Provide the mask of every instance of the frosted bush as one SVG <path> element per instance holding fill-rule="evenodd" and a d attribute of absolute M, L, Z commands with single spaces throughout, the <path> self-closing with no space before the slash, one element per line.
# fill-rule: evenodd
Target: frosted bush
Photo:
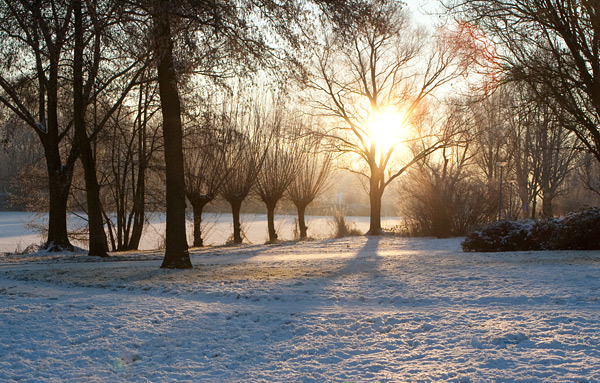
<path fill-rule="evenodd" d="M 469 233 L 462 243 L 463 251 L 495 252 L 504 251 L 551 250 L 600 250 L 600 207 L 591 207 L 583 210 L 571 213 L 563 218 L 556 218 L 534 221 L 530 220 L 514 221 L 497 221 L 480 230 Z"/>

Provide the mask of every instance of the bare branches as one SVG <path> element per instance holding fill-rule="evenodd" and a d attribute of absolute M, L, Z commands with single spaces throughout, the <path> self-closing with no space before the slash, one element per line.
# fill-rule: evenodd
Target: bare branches
<path fill-rule="evenodd" d="M 305 220 L 305 212 L 308 205 L 321 193 L 328 187 L 329 178 L 333 170 L 333 156 L 331 152 L 324 151 L 320 137 L 308 133 L 297 138 L 300 155 L 298 159 L 293 180 L 290 184 L 287 190 L 287 194 L 298 210 L 298 219 L 300 238 L 307 238 L 307 226 Z"/>
<path fill-rule="evenodd" d="M 363 168 L 351 167 L 353 172 L 362 172 L 369 179 L 371 200 L 371 234 L 378 234 L 381 229 L 379 221 L 381 197 L 386 187 L 410 167 L 445 145 L 447 138 L 430 140 L 409 126 L 424 108 L 425 100 L 438 90 L 465 74 L 474 61 L 464 58 L 460 50 L 456 49 L 459 39 L 449 32 L 430 37 L 423 31 L 411 26 L 409 16 L 399 3 L 392 1 L 370 1 L 354 15 L 355 22 L 345 26 L 345 30 L 341 30 L 330 20 L 324 20 L 317 26 L 323 38 L 316 38 L 313 44 L 314 60 L 312 77 L 306 84 L 318 95 L 313 98 L 316 110 L 334 118 L 330 125 L 321 127 L 320 136 L 327 139 L 327 145 L 336 152 L 349 153 L 354 157 L 351 161 L 360 158 L 364 163 Z M 396 125 L 388 130 L 397 132 L 384 138 L 377 130 L 377 120 L 381 115 L 390 112 L 396 113 Z M 430 144 L 412 156 L 401 155 L 399 147 L 416 139 Z"/>
<path fill-rule="evenodd" d="M 448 8 L 458 17 L 477 23 L 497 45 L 499 54 L 509 80 L 525 81 L 541 97 L 552 99 L 555 115 L 566 128 L 574 132 L 584 145 L 600 160 L 600 133 L 597 128 L 600 124 L 600 52 L 599 46 L 600 26 L 598 19 L 600 4 L 595 1 L 532 0 L 502 1 L 461 0 L 448 2 Z"/>

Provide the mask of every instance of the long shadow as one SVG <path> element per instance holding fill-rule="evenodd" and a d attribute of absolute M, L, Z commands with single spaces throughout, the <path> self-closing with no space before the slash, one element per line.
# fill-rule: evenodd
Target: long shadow
<path fill-rule="evenodd" d="M 194 258 L 204 260 L 216 260 L 223 259 L 219 257 L 234 257 L 240 261 L 249 259 L 279 248 L 283 249 L 299 245 L 297 241 L 282 241 L 277 243 L 255 244 L 247 244 L 249 243 L 237 244 L 223 245 L 200 248 L 194 248 L 190 249 L 190 254 L 192 257 L 192 264 Z"/>
<path fill-rule="evenodd" d="M 344 305 L 359 306 L 365 303 L 387 306 L 391 303 L 389 293 L 405 289 L 405 284 L 393 274 L 394 267 L 389 267 L 384 264 L 388 262 L 378 251 L 383 238 L 378 236 L 369 236 L 363 245 L 352 257 L 347 259 L 344 265 L 323 278 L 321 289 L 323 293 L 321 301 L 311 308 L 322 307 L 326 305 Z"/>
<path fill-rule="evenodd" d="M 368 236 L 364 244 L 343 266 L 331 268 L 326 272 L 314 278 L 326 278 L 335 280 L 350 275 L 362 275 L 367 278 L 379 276 L 385 272 L 381 270 L 381 265 L 383 258 L 378 254 L 377 249 L 382 238 L 378 236 Z M 232 259 L 232 263 L 243 262 L 247 260 L 270 252 L 279 248 L 284 249 L 296 246 L 298 243 L 294 241 L 287 241 L 274 244 L 229 245 L 197 250 L 193 251 L 192 255 L 210 264 L 214 263 L 215 267 L 222 262 L 223 266 L 229 265 L 228 259 Z M 305 275 L 303 279 L 312 279 L 312 276 Z M 232 249 L 236 249 L 233 253 L 232 254 Z M 354 249 L 347 249 L 350 252 Z"/>
<path fill-rule="evenodd" d="M 379 270 L 381 262 L 381 256 L 378 255 L 377 250 L 382 237 L 376 236 L 368 236 L 366 241 L 362 247 L 347 263 L 344 267 L 336 273 L 341 277 L 352 274 L 373 274 Z"/>

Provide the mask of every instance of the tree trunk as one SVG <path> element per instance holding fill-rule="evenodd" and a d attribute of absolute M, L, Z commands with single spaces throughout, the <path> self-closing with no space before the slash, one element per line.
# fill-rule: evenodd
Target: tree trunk
<path fill-rule="evenodd" d="M 298 214 L 298 224 L 300 233 L 300 239 L 305 239 L 307 236 L 307 227 L 305 221 L 305 212 L 307 205 L 308 204 L 298 202 L 296 205 Z"/>
<path fill-rule="evenodd" d="M 193 247 L 202 247 L 203 245 L 202 235 L 201 231 L 202 217 L 203 207 L 209 202 L 202 199 L 196 199 L 187 197 L 192 206 L 193 212 Z"/>
<path fill-rule="evenodd" d="M 161 268 L 175 268 L 179 269 L 192 268 L 186 238 L 185 215 L 185 188 L 182 137 L 181 109 L 173 58 L 173 47 L 168 10 L 169 2 L 156 1 L 154 18 L 155 59 L 157 63 L 157 71 L 162 114 L 166 181 L 166 246 L 165 255 Z"/>
<path fill-rule="evenodd" d="M 277 241 L 278 237 L 278 236 L 275 229 L 274 218 L 274 214 L 276 205 L 276 201 L 274 202 L 270 202 L 266 203 L 267 209 L 268 232 L 269 236 L 269 242 L 273 242 Z"/>
<path fill-rule="evenodd" d="M 60 165 L 60 161 L 57 147 L 55 148 L 45 148 L 45 154 L 48 174 L 49 206 L 49 215 L 47 241 L 44 245 L 44 249 L 51 252 L 64 250 L 73 251 L 74 247 L 69 241 L 67 229 L 67 205 L 72 176 L 72 165 L 64 168 Z M 58 166 L 55 165 L 58 160 Z"/>
<path fill-rule="evenodd" d="M 542 206 L 542 218 L 551 218 L 554 216 L 553 213 L 553 201 L 554 197 L 551 192 L 545 192 L 543 193 Z"/>
<path fill-rule="evenodd" d="M 75 132 L 76 144 L 80 153 L 80 158 L 83 166 L 86 189 L 89 233 L 89 251 L 88 255 L 93 256 L 107 257 L 107 242 L 102 214 L 102 210 L 100 200 L 100 188 L 97 180 L 95 162 L 90 143 L 86 130 L 85 117 L 86 104 L 83 93 L 83 33 L 81 0 L 73 0 L 75 43 L 74 47 L 73 70 L 74 75 L 73 82 L 73 101 L 74 111 L 73 124 Z"/>
<path fill-rule="evenodd" d="M 242 242 L 241 230 L 240 215 L 242 200 L 229 200 L 232 209 L 233 223 L 233 242 L 236 244 L 241 244 Z"/>
<path fill-rule="evenodd" d="M 93 256 L 107 257 L 107 240 L 104 225 L 100 200 L 100 188 L 96 177 L 95 164 L 89 142 L 86 138 L 80 138 L 77 143 L 83 145 L 81 153 L 81 160 L 83 165 L 86 190 L 86 197 L 88 216 L 89 238 L 89 250 L 88 255 Z"/>
<path fill-rule="evenodd" d="M 43 145 L 47 168 L 49 193 L 49 212 L 48 235 L 44 248 L 49 251 L 75 250 L 68 238 L 67 223 L 67 205 L 73 174 L 73 168 L 77 155 L 72 147 L 65 164 L 62 163 L 60 149 L 60 140 L 58 130 L 58 69 L 59 57 L 58 53 L 53 51 L 54 55 L 50 57 L 50 63 L 48 85 L 44 97 L 47 101 L 47 110 L 44 106 L 43 99 L 40 104 L 40 114 L 41 124 L 46 126 L 44 132 L 36 131 Z M 47 111 L 47 121 L 44 115 Z M 44 73 L 38 73 L 41 77 Z"/>
<path fill-rule="evenodd" d="M 140 165 L 138 172 L 138 176 L 136 192 L 134 199 L 133 214 L 134 214 L 132 231 L 128 246 L 128 250 L 138 250 L 144 225 L 145 207 L 145 166 Z"/>
<path fill-rule="evenodd" d="M 380 183 L 381 177 L 378 170 L 372 167 L 371 171 L 370 186 L 369 194 L 370 204 L 370 226 L 368 232 L 365 234 L 373 236 L 381 235 L 381 202 L 382 192 Z"/>

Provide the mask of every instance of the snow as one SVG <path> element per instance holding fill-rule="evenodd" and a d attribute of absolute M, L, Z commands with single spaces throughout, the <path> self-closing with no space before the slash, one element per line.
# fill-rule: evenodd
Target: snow
<path fill-rule="evenodd" d="M 32 244 L 41 244 L 46 238 L 38 233 L 27 224 L 32 222 L 44 227 L 48 215 L 41 213 L 15 212 L 8 212 L 0 211 L 0 253 L 20 251 Z M 227 213 L 211 213 L 203 215 L 203 237 L 205 245 L 222 245 L 226 243 L 233 232 L 232 215 Z M 241 214 L 242 229 L 245 235 L 244 241 L 252 243 L 263 243 L 268 241 L 267 222 L 266 214 Z M 160 248 L 164 241 L 165 226 L 166 218 L 165 214 L 154 213 L 150 214 L 149 223 L 145 228 L 140 244 L 140 249 L 147 250 Z M 306 216 L 309 237 L 318 238 L 325 238 L 330 237 L 333 230 L 330 217 L 322 216 Z M 275 215 L 275 227 L 281 239 L 293 239 L 294 220 L 296 217 L 292 215 Z M 353 224 L 361 231 L 366 232 L 369 226 L 369 217 L 347 217 L 346 222 Z M 392 228 L 401 221 L 397 218 L 382 218 L 382 224 L 383 228 Z M 68 220 L 71 228 L 81 227 L 84 223 L 81 219 L 73 215 L 69 215 Z M 193 223 L 190 216 L 188 222 L 188 242 L 193 243 Z M 73 241 L 76 246 L 86 248 L 86 244 Z"/>
<path fill-rule="evenodd" d="M 35 215 L 31 213 L 21 212 L 12 212 L 2 211 L 0 214 L 0 253 L 7 252 L 11 252 L 17 249 L 21 250 L 33 243 L 40 243 L 42 240 L 39 234 L 33 229 L 27 226 L 27 223 L 31 221 L 37 221 Z"/>
<path fill-rule="evenodd" d="M 18 263 L 16 257 L 0 257 L 0 381 L 91 382 L 121 381 L 134 382 L 221 382 L 428 381 L 471 382 L 600 382 L 600 323 L 599 282 L 600 253 L 589 251 L 556 251 L 482 254 L 461 252 L 459 239 L 358 237 L 341 239 L 215 247 L 192 250 L 193 270 L 160 270 L 161 251 L 136 252 L 97 263 L 82 254 L 52 260 L 39 256 Z"/>

